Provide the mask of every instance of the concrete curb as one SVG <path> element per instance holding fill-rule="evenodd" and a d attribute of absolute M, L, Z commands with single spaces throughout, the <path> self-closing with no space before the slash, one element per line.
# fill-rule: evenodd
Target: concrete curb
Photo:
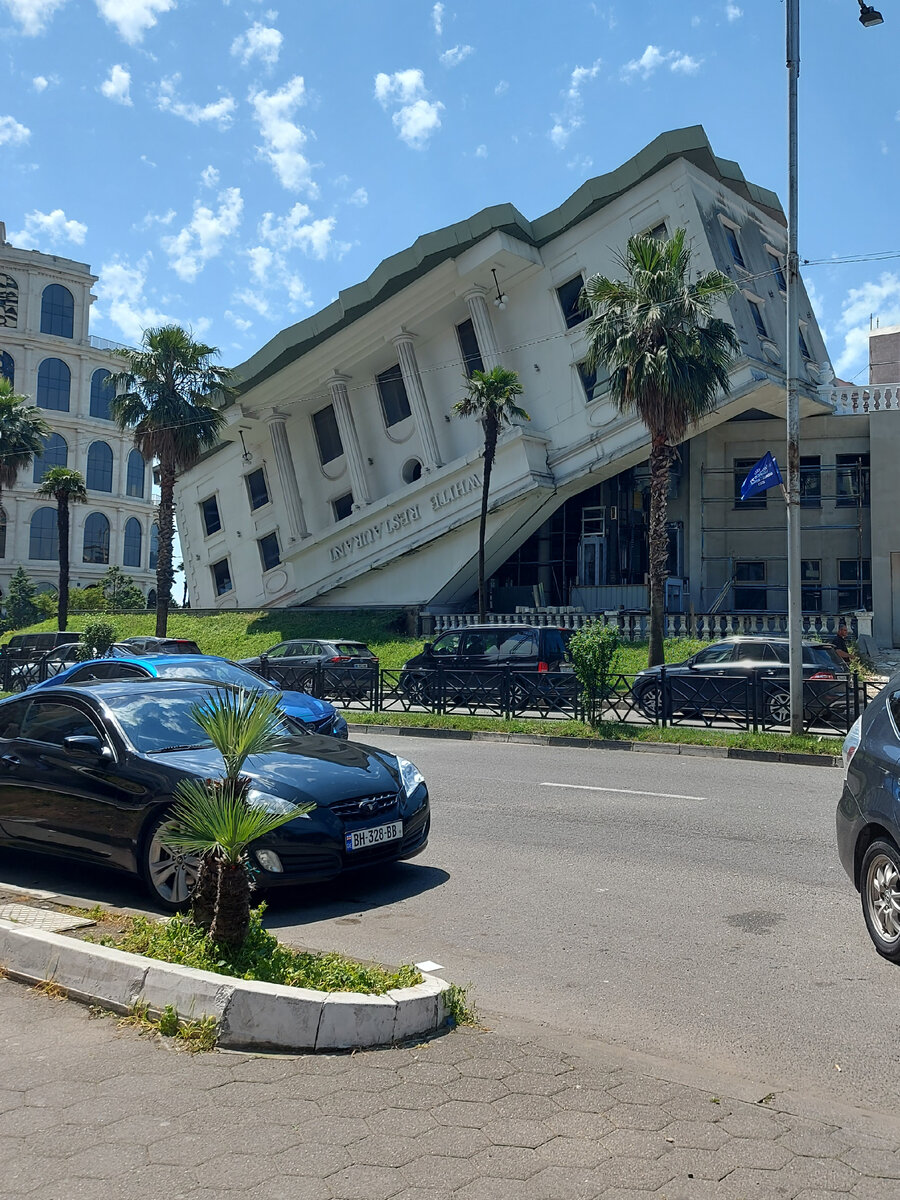
<path fill-rule="evenodd" d="M 698 744 L 609 740 L 545 735 L 517 734 L 500 732 L 459 730 L 424 727 L 363 724 L 349 724 L 350 730 L 364 734 L 441 738 L 465 741 L 487 741 L 585 749 L 629 751 L 641 753 L 659 753 L 797 765 L 827 767 L 842 767 L 840 756 L 805 753 L 756 750 L 721 746 L 707 746 Z"/>
<path fill-rule="evenodd" d="M 219 1028 L 218 1046 L 238 1050 L 296 1052 L 372 1048 L 434 1033 L 446 1024 L 449 1014 L 445 996 L 450 984 L 427 974 L 421 984 L 375 996 L 353 993 L 331 993 L 238 979 L 147 958 L 127 952 L 0 920 L 0 966 L 10 978 L 32 984 L 52 982 L 65 989 L 71 998 L 126 1014 L 141 1003 L 157 1015 L 170 1004 L 183 1020 L 214 1016 Z"/>

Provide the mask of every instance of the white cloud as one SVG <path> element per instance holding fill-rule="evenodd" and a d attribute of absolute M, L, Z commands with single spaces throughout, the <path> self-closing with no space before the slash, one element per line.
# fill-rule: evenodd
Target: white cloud
<path fill-rule="evenodd" d="M 144 296 L 149 262 L 149 257 L 145 256 L 135 265 L 117 258 L 101 266 L 96 289 L 98 300 L 91 318 L 107 318 L 115 323 L 128 343 L 136 344 L 140 342 L 144 329 L 165 323 L 172 319 L 148 303 Z"/>
<path fill-rule="evenodd" d="M 730 2 L 725 5 L 725 14 L 729 22 L 733 22 L 739 20 L 743 15 L 743 11 L 736 3 Z"/>
<path fill-rule="evenodd" d="M 691 19 L 691 25 L 694 29 L 701 25 L 702 21 L 701 17 L 697 15 L 693 15 Z"/>
<path fill-rule="evenodd" d="M 477 146 L 475 153 L 475 157 L 480 158 L 487 158 L 489 153 L 485 144 L 481 144 Z"/>
<path fill-rule="evenodd" d="M 234 298 L 234 302 L 243 304 L 251 308 L 260 315 L 268 318 L 271 314 L 271 308 L 266 298 L 255 291 L 251 289 L 245 289 L 235 294 Z"/>
<path fill-rule="evenodd" d="M 156 225 L 168 226 L 172 223 L 176 216 L 176 210 L 171 208 L 163 214 L 150 212 L 146 213 L 142 221 L 135 228 L 145 231 Z"/>
<path fill-rule="evenodd" d="M 131 76 L 129 71 L 119 63 L 111 68 L 109 78 L 101 84 L 100 91 L 105 97 L 125 106 L 132 106 L 132 101 L 130 95 Z"/>
<path fill-rule="evenodd" d="M 638 76 L 646 79 L 662 66 L 668 66 L 671 71 L 692 74 L 699 70 L 702 60 L 697 60 L 677 50 L 663 51 L 651 44 L 646 47 L 640 58 L 629 61 L 622 69 L 621 75 L 626 81 Z"/>
<path fill-rule="evenodd" d="M 62 242 L 69 242 L 79 245 L 83 244 L 87 233 L 88 225 L 73 219 L 67 219 L 62 209 L 56 209 L 49 213 L 45 213 L 35 210 L 26 215 L 24 228 L 20 231 L 10 234 L 10 241 L 23 248 L 39 248 L 46 244 L 56 245 Z"/>
<path fill-rule="evenodd" d="M 458 65 L 474 52 L 474 48 L 470 45 L 457 45 L 439 54 L 440 62 L 445 66 L 451 68 Z"/>
<path fill-rule="evenodd" d="M 247 250 L 246 255 L 250 262 L 251 274 L 256 282 L 264 284 L 269 282 L 273 264 L 275 260 L 274 252 L 269 247 L 257 246 Z"/>
<path fill-rule="evenodd" d="M 17 121 L 11 116 L 0 116 L 0 146 L 22 144 L 28 140 L 31 133 L 30 129 Z"/>
<path fill-rule="evenodd" d="M 295 76 L 279 90 L 269 93 L 259 90 L 251 92 L 249 97 L 264 144 L 259 150 L 260 155 L 269 162 L 282 186 L 291 191 L 304 191 L 312 197 L 318 196 L 318 188 L 311 177 L 311 165 L 303 152 L 308 136 L 304 128 L 296 124 L 292 119 L 296 109 L 305 103 L 305 86 L 302 76 Z"/>
<path fill-rule="evenodd" d="M 177 234 L 162 238 L 162 245 L 168 256 L 172 267 L 180 278 L 189 282 L 193 281 L 202 270 L 207 262 L 220 254 L 227 239 L 233 235 L 239 227 L 243 210 L 243 200 L 238 187 L 224 189 L 218 196 L 218 207 L 215 211 L 199 201 L 195 201 L 193 216 L 189 224 L 181 229 Z"/>
<path fill-rule="evenodd" d="M 224 314 L 226 318 L 232 322 L 241 332 L 245 332 L 252 327 L 252 321 L 240 316 L 229 309 L 226 309 Z"/>
<path fill-rule="evenodd" d="M 298 248 L 311 257 L 322 260 L 327 256 L 336 220 L 332 217 L 308 220 L 312 211 L 304 204 L 296 203 L 284 218 L 277 218 L 271 211 L 264 214 L 260 223 L 260 235 L 263 241 L 283 252 Z"/>
<path fill-rule="evenodd" d="M 176 7 L 176 0 L 95 0 L 98 11 L 105 20 L 116 28 L 120 36 L 131 45 L 141 41 L 145 32 L 157 24 L 157 14 L 165 13 Z"/>
<path fill-rule="evenodd" d="M 445 107 L 441 102 L 429 100 L 422 69 L 411 68 L 391 74 L 377 73 L 375 81 L 375 97 L 385 109 L 397 104 L 401 105 L 392 115 L 392 120 L 401 139 L 414 149 L 424 149 L 433 133 L 441 126 L 440 113 Z"/>
<path fill-rule="evenodd" d="M 359 207 L 365 207 L 368 203 L 368 193 L 366 187 L 358 187 L 351 195 L 348 199 L 348 203 L 352 204 Z"/>
<path fill-rule="evenodd" d="M 230 127 L 237 104 L 227 92 L 217 100 L 202 106 L 181 101 L 176 98 L 176 89 L 181 80 L 181 76 L 177 74 L 161 81 L 156 105 L 160 111 L 169 112 L 197 125 L 213 122 L 217 124 L 220 130 L 225 130 Z"/>
<path fill-rule="evenodd" d="M 220 178 L 220 173 L 213 165 L 208 165 L 201 173 L 201 181 L 204 186 L 212 188 L 218 186 Z"/>
<path fill-rule="evenodd" d="M 247 31 L 233 40 L 231 48 L 231 55 L 238 57 L 245 66 L 255 59 L 268 66 L 274 66 L 278 60 L 284 37 L 277 28 L 266 26 L 259 22 L 255 22 Z"/>
<path fill-rule="evenodd" d="M 432 21 L 435 32 L 439 37 L 443 31 L 443 16 L 445 7 L 443 3 L 439 2 L 434 4 L 432 11 Z"/>
<path fill-rule="evenodd" d="M 563 94 L 564 104 L 562 113 L 554 115 L 554 123 L 549 132 L 550 139 L 558 149 L 563 149 L 574 131 L 582 124 L 583 119 L 581 114 L 583 105 L 582 92 L 584 85 L 597 77 L 603 62 L 598 58 L 590 67 L 578 66 L 572 71 L 568 87 Z"/>
<path fill-rule="evenodd" d="M 42 75 L 38 75 L 33 78 L 32 83 L 33 88 L 37 93 L 41 93 L 49 86 L 49 82 L 48 78 Z"/>
<path fill-rule="evenodd" d="M 36 36 L 42 32 L 57 9 L 61 7 L 67 0 L 3 0 L 12 17 L 19 25 L 22 32 L 29 36 Z"/>
<path fill-rule="evenodd" d="M 841 314 L 836 323 L 837 333 L 844 338 L 844 345 L 834 364 L 835 373 L 840 377 L 851 379 L 865 372 L 868 362 L 868 344 L 870 319 L 873 314 L 878 318 L 881 326 L 900 324 L 900 274 L 885 272 L 876 280 L 870 280 L 858 287 L 849 290 L 842 304 Z M 897 364 L 895 373 L 900 378 L 900 364 Z"/>
<path fill-rule="evenodd" d="M 509 91 L 509 82 L 505 80 L 500 80 L 494 88 L 495 95 L 502 95 Z"/>

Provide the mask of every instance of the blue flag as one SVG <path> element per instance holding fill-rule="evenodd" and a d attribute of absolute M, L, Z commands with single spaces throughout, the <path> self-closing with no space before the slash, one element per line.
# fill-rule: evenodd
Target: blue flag
<path fill-rule="evenodd" d="M 742 483 L 740 497 L 742 501 L 768 489 L 776 484 L 784 484 L 778 465 L 771 452 L 767 453 L 755 464 Z"/>

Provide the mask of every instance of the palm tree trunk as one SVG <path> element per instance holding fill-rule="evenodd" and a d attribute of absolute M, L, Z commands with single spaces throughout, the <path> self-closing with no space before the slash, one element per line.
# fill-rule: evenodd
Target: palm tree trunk
<path fill-rule="evenodd" d="M 651 482 L 650 499 L 649 555 L 650 607 L 650 630 L 648 666 L 652 667 L 664 663 L 664 599 L 668 557 L 667 517 L 669 473 L 672 452 L 663 435 L 654 435 L 651 443 L 650 466 Z"/>
<path fill-rule="evenodd" d="M 67 630 L 70 566 L 70 551 L 69 547 L 70 527 L 68 497 L 60 495 L 57 500 L 58 547 L 59 557 L 58 594 L 58 630 L 63 631 Z"/>
<path fill-rule="evenodd" d="M 167 634 L 167 623 L 173 577 L 172 552 L 174 529 L 174 499 L 175 467 L 171 461 L 160 462 L 160 500 L 158 518 L 158 538 L 156 636 L 164 638 Z"/>
<path fill-rule="evenodd" d="M 250 880 L 246 864 L 241 862 L 235 864 L 218 861 L 218 884 L 215 913 L 209 931 L 210 939 L 236 947 L 244 942 L 249 931 L 250 917 Z"/>
<path fill-rule="evenodd" d="M 479 531 L 478 567 L 478 610 L 479 622 L 484 623 L 486 619 L 485 570 L 485 553 L 486 525 L 491 475 L 496 449 L 498 431 L 496 421 L 489 417 L 484 422 L 485 438 L 483 484 Z"/>

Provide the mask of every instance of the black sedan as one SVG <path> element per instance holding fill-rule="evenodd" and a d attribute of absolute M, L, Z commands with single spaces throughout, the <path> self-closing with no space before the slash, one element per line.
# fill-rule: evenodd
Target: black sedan
<path fill-rule="evenodd" d="M 197 861 L 166 846 L 165 835 L 176 788 L 182 779 L 216 777 L 223 773 L 222 758 L 190 716 L 192 705 L 216 694 L 216 686 L 158 680 L 151 690 L 144 681 L 118 681 L 47 688 L 0 702 L 0 842 L 103 864 L 139 875 L 160 907 L 175 911 L 189 899 Z M 411 762 L 373 748 L 311 733 L 285 715 L 285 749 L 249 759 L 245 772 L 254 781 L 247 801 L 278 813 L 312 800 L 318 806 L 253 845 L 250 861 L 258 887 L 265 887 L 330 880 L 345 871 L 414 857 L 427 846 L 431 807 L 424 779 Z"/>

